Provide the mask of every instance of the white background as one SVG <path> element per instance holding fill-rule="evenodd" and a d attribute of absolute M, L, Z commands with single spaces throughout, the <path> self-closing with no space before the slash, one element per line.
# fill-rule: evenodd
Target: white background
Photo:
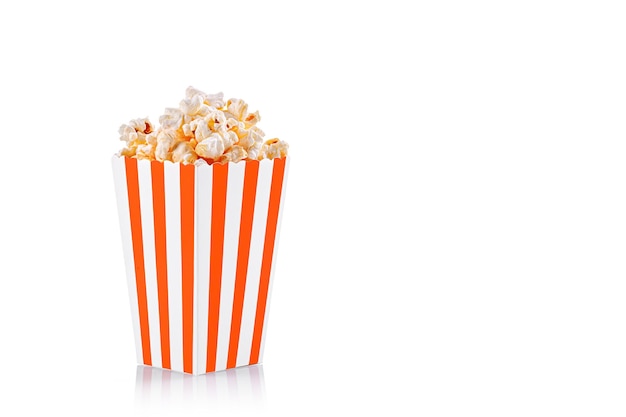
<path fill-rule="evenodd" d="M 3 2 L 0 6 L 0 361 L 0 415 L 163 415 L 233 413 L 280 415 L 409 415 L 432 416 L 617 416 L 626 413 L 626 141 L 626 11 L 623 1 L 611 1 L 243 2 Z M 177 106 L 187 85 L 245 100 L 262 114 L 261 129 L 290 143 L 292 158 L 262 376 L 253 396 L 233 388 L 255 383 L 234 375 L 186 380 L 168 395 L 138 377 L 109 156 L 119 149 L 117 127 L 132 118 L 150 116 L 155 122 L 165 107 Z M 224 394 L 210 396 L 202 387 L 213 384 Z"/>

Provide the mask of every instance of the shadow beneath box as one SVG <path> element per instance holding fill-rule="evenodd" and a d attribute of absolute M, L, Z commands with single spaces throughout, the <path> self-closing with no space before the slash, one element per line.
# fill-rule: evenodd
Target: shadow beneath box
<path fill-rule="evenodd" d="M 266 394 L 265 383 L 262 365 L 245 366 L 196 376 L 152 367 L 139 365 L 136 370 L 135 405 L 145 411 L 170 409 L 184 409 L 191 408 L 196 409 L 251 408 L 262 410 L 266 408 Z"/>

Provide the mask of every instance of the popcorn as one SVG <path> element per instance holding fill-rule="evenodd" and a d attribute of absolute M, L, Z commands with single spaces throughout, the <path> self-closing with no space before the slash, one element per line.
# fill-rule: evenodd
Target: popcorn
<path fill-rule="evenodd" d="M 227 131 L 224 133 L 219 133 L 222 137 L 224 143 L 225 149 L 228 149 L 238 143 L 239 139 L 236 133 L 232 131 Z"/>
<path fill-rule="evenodd" d="M 151 144 L 149 145 L 156 146 L 157 144 L 157 135 L 155 132 L 149 133 L 151 134 L 146 135 L 145 139 L 146 143 Z"/>
<path fill-rule="evenodd" d="M 218 110 L 214 110 L 214 111 L 208 114 L 205 118 L 209 127 L 214 131 L 218 131 L 220 130 L 227 129 L 226 126 L 227 120 L 223 112 Z"/>
<path fill-rule="evenodd" d="M 180 106 L 181 111 L 185 114 L 191 115 L 191 116 L 195 115 L 200 111 L 201 106 L 204 102 L 203 98 L 199 95 L 195 95 L 189 99 L 185 99 L 181 101 Z"/>
<path fill-rule="evenodd" d="M 180 109 L 166 108 L 165 110 L 165 114 L 160 117 L 159 122 L 163 129 L 175 129 L 175 130 L 180 128 L 182 123 L 182 113 Z"/>
<path fill-rule="evenodd" d="M 262 156 L 261 151 L 262 147 L 262 143 L 255 143 L 252 147 L 248 148 L 247 152 L 248 154 L 248 159 L 255 160 L 256 160 L 263 159 L 258 156 Z"/>
<path fill-rule="evenodd" d="M 256 112 L 248 114 L 245 118 L 245 125 L 248 127 L 255 125 L 256 123 L 260 121 L 260 115 L 258 111 L 256 111 Z"/>
<path fill-rule="evenodd" d="M 270 159 L 284 157 L 287 153 L 288 147 L 287 143 L 281 141 L 276 138 L 266 141 L 261 150 L 262 157 Z"/>
<path fill-rule="evenodd" d="M 127 144 L 137 141 L 145 142 L 145 136 L 152 132 L 152 126 L 147 118 L 143 119 L 135 119 L 130 121 L 128 125 L 121 125 L 118 131 L 120 135 L 120 140 L 127 142 Z"/>
<path fill-rule="evenodd" d="M 243 100 L 237 99 L 230 99 L 227 103 L 227 112 L 235 118 L 241 121 L 247 116 L 247 104 Z"/>
<path fill-rule="evenodd" d="M 253 127 L 246 131 L 245 132 L 245 136 L 239 139 L 239 145 L 246 147 L 244 148 L 249 148 L 258 143 L 261 144 L 264 133 L 260 129 Z"/>
<path fill-rule="evenodd" d="M 122 149 L 118 154 L 120 156 L 130 157 L 134 157 L 136 153 L 136 146 L 128 148 L 126 148 Z"/>
<path fill-rule="evenodd" d="M 144 133 L 147 134 L 152 132 L 152 126 L 149 121 L 147 117 L 142 119 L 136 119 L 132 120 L 129 122 L 129 126 L 133 128 L 138 132 Z"/>
<path fill-rule="evenodd" d="M 200 142 L 196 146 L 195 151 L 199 156 L 210 159 L 215 159 L 219 157 L 223 154 L 225 149 L 224 142 L 221 136 L 217 133 L 213 133 L 206 139 Z"/>
<path fill-rule="evenodd" d="M 219 160 L 221 162 L 238 162 L 247 158 L 248 154 L 246 150 L 242 146 L 235 145 L 227 152 L 222 155 Z"/>
<path fill-rule="evenodd" d="M 204 119 L 197 119 L 192 122 L 191 127 L 194 129 L 195 139 L 199 142 L 209 137 L 213 133 L 211 129 Z"/>
<path fill-rule="evenodd" d="M 220 108 L 224 106 L 223 95 L 221 92 L 213 95 L 205 93 L 190 86 L 186 90 L 186 95 L 187 99 L 193 98 L 195 96 L 201 96 L 203 100 L 207 105 L 212 106 L 216 108 Z"/>
<path fill-rule="evenodd" d="M 157 136 L 157 143 L 155 151 L 155 159 L 159 161 L 171 160 L 171 151 L 176 144 L 177 140 L 176 133 L 170 129 L 165 130 L 160 130 Z"/>
<path fill-rule="evenodd" d="M 122 125 L 119 130 L 120 138 L 127 145 L 119 152 L 120 156 L 188 164 L 236 163 L 243 160 L 260 160 L 264 158 L 280 158 L 286 156 L 288 149 L 287 143 L 274 138 L 263 143 L 264 132 L 256 126 L 261 119 L 259 112 L 248 112 L 248 104 L 241 99 L 231 98 L 225 102 L 222 93 L 208 94 L 189 86 L 178 108 L 167 108 L 159 118 L 160 127 L 156 130 L 147 118 L 133 119 L 127 124 Z"/>
<path fill-rule="evenodd" d="M 182 127 L 184 135 L 187 137 L 190 137 L 194 135 L 194 131 L 192 128 L 191 124 L 184 124 Z"/>
<path fill-rule="evenodd" d="M 245 129 L 245 124 L 231 117 L 229 119 L 228 117 L 226 124 L 226 128 L 229 130 L 233 130 L 236 132 L 240 129 Z"/>
<path fill-rule="evenodd" d="M 154 146 L 150 144 L 146 144 L 144 145 L 139 145 L 136 150 L 136 155 L 137 159 L 146 159 L 153 160 L 155 159 L 154 150 Z"/>
<path fill-rule="evenodd" d="M 152 154 L 151 146 L 146 147 L 142 146 L 147 144 L 147 139 L 153 141 L 153 127 L 147 118 L 141 119 L 134 119 L 130 121 L 128 125 L 125 124 L 119 127 L 120 140 L 126 142 L 126 148 L 120 151 L 120 155 L 131 157 L 136 157 L 140 159 L 150 159 Z"/>
<path fill-rule="evenodd" d="M 181 162 L 185 164 L 192 164 L 196 161 L 197 157 L 196 153 L 193 150 L 189 144 L 185 142 L 179 142 L 174 149 L 172 153 L 172 162 Z"/>

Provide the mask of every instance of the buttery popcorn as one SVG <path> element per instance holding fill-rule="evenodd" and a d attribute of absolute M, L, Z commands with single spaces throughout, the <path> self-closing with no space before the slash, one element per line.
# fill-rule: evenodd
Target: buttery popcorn
<path fill-rule="evenodd" d="M 179 108 L 167 108 L 159 118 L 160 127 L 156 130 L 147 118 L 131 120 L 128 124 L 122 125 L 119 130 L 120 140 L 126 143 L 118 155 L 142 159 L 178 162 L 185 164 L 225 163 L 246 160 L 255 160 L 279 158 L 287 155 L 288 144 L 275 138 L 263 142 L 264 132 L 256 126 L 261 119 L 258 111 L 248 113 L 248 104 L 240 99 L 232 98 L 225 101 L 222 93 L 207 94 L 192 87 L 187 87 L 184 99 L 179 104 Z"/>

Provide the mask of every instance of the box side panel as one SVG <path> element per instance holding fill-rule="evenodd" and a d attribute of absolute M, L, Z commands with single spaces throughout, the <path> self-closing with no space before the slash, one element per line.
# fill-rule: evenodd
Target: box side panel
<path fill-rule="evenodd" d="M 264 261 L 269 260 L 269 265 L 263 267 L 261 281 L 264 282 L 267 278 L 267 293 L 263 315 L 262 331 L 260 337 L 261 338 L 258 356 L 255 361 L 251 361 L 251 363 L 261 363 L 263 355 L 268 323 L 269 309 L 273 279 L 276 264 L 278 240 L 285 196 L 286 175 L 289 162 L 289 158 L 286 157 L 278 159 L 274 159 L 274 165 L 272 175 L 272 187 L 268 211 L 268 220 L 266 234 L 266 239 L 264 245 Z"/>
<path fill-rule="evenodd" d="M 134 338 L 135 339 L 136 357 L 137 363 L 143 363 L 140 327 L 136 284 L 135 280 L 133 252 L 132 243 L 130 219 L 128 196 L 124 158 L 114 156 L 112 159 L 112 165 L 119 220 L 126 273 Z"/>
<path fill-rule="evenodd" d="M 270 161 L 264 160 L 259 162 L 259 167 L 251 234 L 247 273 L 239 337 L 239 344 L 237 353 L 236 366 L 248 365 L 250 361 L 259 289 L 260 277 L 263 254 L 263 247 L 266 227 L 273 165 Z"/>

